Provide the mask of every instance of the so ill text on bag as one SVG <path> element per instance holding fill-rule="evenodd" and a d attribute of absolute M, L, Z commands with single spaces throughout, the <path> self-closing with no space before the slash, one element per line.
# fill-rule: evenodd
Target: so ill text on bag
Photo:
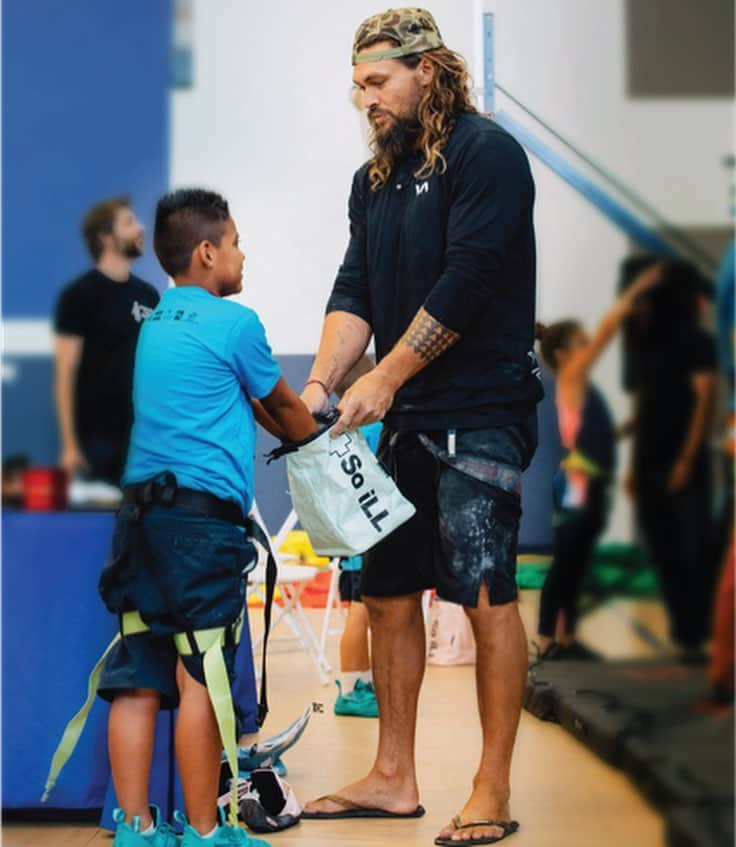
<path fill-rule="evenodd" d="M 314 416 L 320 425 L 319 431 L 302 443 L 285 443 L 270 454 L 270 461 L 283 455 L 287 455 L 287 471 L 292 502 L 301 524 L 318 555 L 348 557 L 364 553 L 412 517 L 415 512 L 414 506 L 404 498 L 391 478 L 371 451 L 363 435 L 358 431 L 349 431 L 333 439 L 329 433 L 339 417 L 335 409 L 323 415 Z"/>

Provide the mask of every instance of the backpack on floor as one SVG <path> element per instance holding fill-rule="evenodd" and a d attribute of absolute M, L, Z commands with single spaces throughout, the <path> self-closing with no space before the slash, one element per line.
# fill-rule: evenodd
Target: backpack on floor
<path fill-rule="evenodd" d="M 470 622 L 461 606 L 435 597 L 430 607 L 429 618 L 430 635 L 428 663 L 435 665 L 461 665 L 474 664 L 476 659 L 476 646 Z"/>

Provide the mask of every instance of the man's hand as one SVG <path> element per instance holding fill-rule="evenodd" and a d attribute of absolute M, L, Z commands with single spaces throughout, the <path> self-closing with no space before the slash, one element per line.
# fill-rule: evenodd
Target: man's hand
<path fill-rule="evenodd" d="M 352 387 L 347 391 L 338 406 L 340 417 L 331 432 L 332 437 L 337 437 L 347 430 L 354 430 L 366 424 L 382 420 L 392 404 L 398 385 L 381 368 L 377 368 L 356 381 Z"/>
<path fill-rule="evenodd" d="M 329 397 L 325 389 L 319 384 L 315 382 L 307 385 L 300 395 L 302 400 L 312 414 L 323 412 L 327 410 L 329 403 Z"/>
<path fill-rule="evenodd" d="M 690 479 L 692 471 L 692 464 L 690 460 L 686 458 L 681 458 L 676 461 L 673 467 L 670 474 L 667 486 L 668 493 L 673 494 L 680 493 L 687 485 Z"/>
<path fill-rule="evenodd" d="M 69 474 L 70 478 L 74 477 L 79 471 L 89 473 L 89 464 L 84 456 L 76 445 L 71 445 L 64 448 L 60 458 L 59 464 Z"/>

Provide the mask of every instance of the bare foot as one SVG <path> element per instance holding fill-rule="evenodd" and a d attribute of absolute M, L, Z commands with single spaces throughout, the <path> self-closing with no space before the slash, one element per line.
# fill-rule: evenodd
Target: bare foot
<path fill-rule="evenodd" d="M 494 794 L 488 785 L 477 784 L 459 816 L 461 824 L 484 820 L 497 820 L 505 822 L 511 822 L 510 806 L 507 799 L 498 799 L 498 794 Z M 485 825 L 464 829 L 457 829 L 453 821 L 440 832 L 439 837 L 445 839 L 452 839 L 460 844 L 464 841 L 472 839 L 489 838 L 501 838 L 505 833 L 500 827 Z"/>
<path fill-rule="evenodd" d="M 341 797 L 361 807 L 379 809 L 400 814 L 413 812 L 417 807 L 419 802 L 417 785 L 413 777 L 385 777 L 372 770 L 365 778 L 341 789 L 336 793 Z M 325 813 L 329 814 L 344 811 L 344 807 L 328 799 L 307 802 L 303 810 L 308 813 Z"/>

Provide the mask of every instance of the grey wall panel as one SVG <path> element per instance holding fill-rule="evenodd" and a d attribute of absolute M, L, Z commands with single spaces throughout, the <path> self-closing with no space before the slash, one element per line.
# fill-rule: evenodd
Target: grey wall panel
<path fill-rule="evenodd" d="M 683 98 L 688 97 L 734 97 L 734 5 L 733 0 L 626 0 L 627 86 L 631 97 Z"/>

